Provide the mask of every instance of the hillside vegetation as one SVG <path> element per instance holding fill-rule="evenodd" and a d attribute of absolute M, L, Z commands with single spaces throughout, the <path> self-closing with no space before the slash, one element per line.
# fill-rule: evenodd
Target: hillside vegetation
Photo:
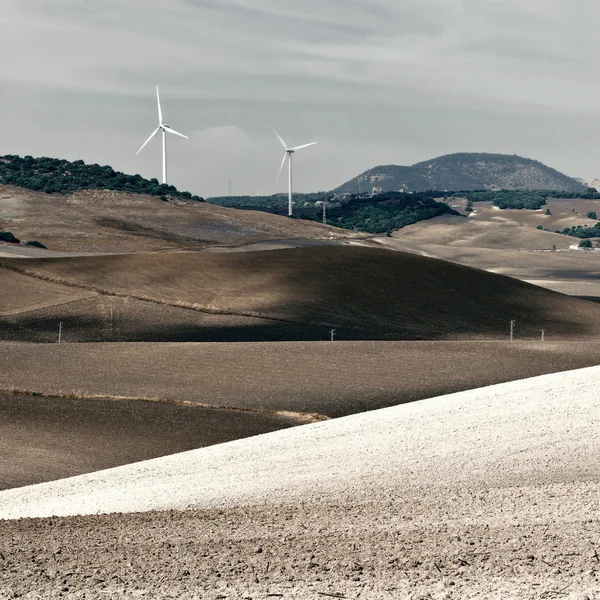
<path fill-rule="evenodd" d="M 296 205 L 294 212 L 296 218 L 322 222 L 323 216 L 323 202 L 326 202 L 326 223 L 330 225 L 350 230 L 374 234 L 390 232 L 411 224 L 445 214 L 459 214 L 446 204 L 435 200 L 435 192 L 409 193 L 391 192 L 375 195 L 357 194 L 344 197 L 337 197 L 332 193 L 321 192 L 314 194 L 298 194 L 294 196 Z M 287 214 L 288 206 L 287 196 L 279 195 L 260 197 L 227 197 L 209 198 L 207 202 L 229 207 L 262 211 L 283 215 Z"/>
<path fill-rule="evenodd" d="M 580 192 L 565 192 L 558 190 L 504 190 L 484 191 L 476 191 L 456 192 L 449 195 L 455 197 L 463 197 L 472 203 L 477 202 L 490 202 L 502 209 L 520 209 L 537 210 L 547 203 L 548 198 L 568 200 L 568 199 L 579 200 L 600 200 L 600 193 L 595 190 L 590 189 Z"/>
<path fill-rule="evenodd" d="M 355 194 L 371 191 L 374 186 L 381 187 L 382 191 L 467 190 L 514 189 L 556 190 L 582 192 L 586 189 L 581 183 L 537 161 L 513 155 L 481 153 L 456 153 L 408 166 L 389 165 L 376 167 L 367 171 L 336 188 L 333 192 Z"/>
<path fill-rule="evenodd" d="M 35 158 L 31 156 L 5 155 L 0 158 L 0 183 L 21 187 L 35 191 L 40 191 L 50 194 L 69 194 L 76 191 L 92 189 L 103 189 L 158 196 L 162 199 L 179 198 L 186 200 L 203 201 L 201 197 L 185 191 L 179 191 L 172 185 L 160 184 L 156 178 L 148 180 L 138 175 L 129 175 L 116 171 L 112 167 L 95 164 L 85 164 L 83 160 L 71 161 L 63 159 L 43 157 Z"/>

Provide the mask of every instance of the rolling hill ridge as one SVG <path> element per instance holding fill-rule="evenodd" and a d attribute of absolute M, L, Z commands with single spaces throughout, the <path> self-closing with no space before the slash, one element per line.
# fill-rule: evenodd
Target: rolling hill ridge
<path fill-rule="evenodd" d="M 329 339 L 329 328 L 337 328 L 338 339 L 388 339 L 392 340 L 447 339 L 506 339 L 508 322 L 516 318 L 520 337 L 537 339 L 542 328 L 554 339 L 586 338 L 600 335 L 600 305 L 551 292 L 510 278 L 413 254 L 358 246 L 334 245 L 247 252 L 173 252 L 37 259 L 0 259 L 5 285 L 0 292 L 0 328 L 4 339 L 27 341 L 55 341 L 58 321 L 64 321 L 66 341 L 257 341 Z M 38 305 L 41 297 L 48 299 L 45 306 Z"/>

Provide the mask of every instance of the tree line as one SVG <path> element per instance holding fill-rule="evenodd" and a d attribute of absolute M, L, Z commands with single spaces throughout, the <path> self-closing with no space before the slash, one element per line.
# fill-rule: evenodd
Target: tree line
<path fill-rule="evenodd" d="M 375 234 L 388 233 L 414 223 L 444 214 L 460 214 L 445 203 L 436 201 L 433 196 L 439 192 L 387 192 L 373 196 L 369 194 L 353 194 L 337 195 L 332 192 L 318 192 L 309 194 L 294 194 L 294 214 L 296 218 L 322 222 L 323 214 L 323 203 L 325 203 L 327 224 L 347 229 Z M 288 197 L 285 193 L 271 196 L 247 196 L 208 198 L 207 202 L 229 207 L 269 212 L 273 214 L 286 215 L 288 208 Z"/>
<path fill-rule="evenodd" d="M 449 192 L 444 194 L 445 197 L 457 197 L 466 198 L 468 202 L 490 202 L 502 209 L 518 209 L 537 210 L 546 204 L 547 198 L 574 199 L 585 199 L 600 200 L 600 193 L 593 188 L 588 188 L 588 190 L 583 192 L 570 192 L 551 190 L 491 190 L 469 191 Z"/>
<path fill-rule="evenodd" d="M 186 191 L 180 191 L 172 185 L 160 184 L 156 178 L 148 180 L 138 175 L 129 175 L 116 171 L 112 167 L 85 163 L 81 160 L 73 161 L 45 157 L 35 158 L 29 156 L 6 155 L 0 158 L 0 182 L 7 185 L 13 185 L 50 194 L 68 194 L 85 189 L 103 189 L 156 196 L 163 200 L 171 198 L 196 201 L 203 201 L 203 198 Z"/>

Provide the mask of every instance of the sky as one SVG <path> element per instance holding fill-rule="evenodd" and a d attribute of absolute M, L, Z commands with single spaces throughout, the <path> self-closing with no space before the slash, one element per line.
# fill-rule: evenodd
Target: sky
<path fill-rule="evenodd" d="M 284 152 L 273 132 L 274 127 L 289 145 L 319 142 L 294 155 L 294 191 L 307 192 L 332 189 L 377 164 L 410 164 L 452 152 L 499 152 L 535 158 L 571 176 L 590 180 L 600 176 L 600 76 L 597 68 L 600 55 L 600 2 L 591 0 L 2 0 L 0 49 L 4 58 L 0 76 L 1 154 L 49 156 L 109 165 L 118 170 L 161 179 L 161 144 L 156 138 L 136 157 L 137 150 L 157 125 L 155 86 L 159 85 L 165 122 L 191 139 L 168 138 L 169 183 L 201 196 L 269 194 L 286 190 L 287 178 L 275 179 Z"/>

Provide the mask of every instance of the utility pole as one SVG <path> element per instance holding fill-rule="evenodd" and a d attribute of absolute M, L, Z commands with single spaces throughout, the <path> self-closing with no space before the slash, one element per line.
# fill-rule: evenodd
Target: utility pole
<path fill-rule="evenodd" d="M 58 339 L 58 343 L 61 343 L 62 331 L 63 326 L 63 322 L 60 322 L 59 325 Z"/>
<path fill-rule="evenodd" d="M 326 225 L 326 201 L 323 201 L 323 224 Z"/>
<path fill-rule="evenodd" d="M 331 338 L 331 342 L 335 341 L 334 340 L 334 336 L 336 335 L 336 329 L 332 329 L 330 330 Z"/>
<path fill-rule="evenodd" d="M 545 340 L 545 330 L 541 330 L 541 341 L 544 342 Z"/>
<path fill-rule="evenodd" d="M 514 336 L 514 327 L 516 322 L 515 320 L 511 320 L 510 323 L 510 340 L 512 343 Z"/>

